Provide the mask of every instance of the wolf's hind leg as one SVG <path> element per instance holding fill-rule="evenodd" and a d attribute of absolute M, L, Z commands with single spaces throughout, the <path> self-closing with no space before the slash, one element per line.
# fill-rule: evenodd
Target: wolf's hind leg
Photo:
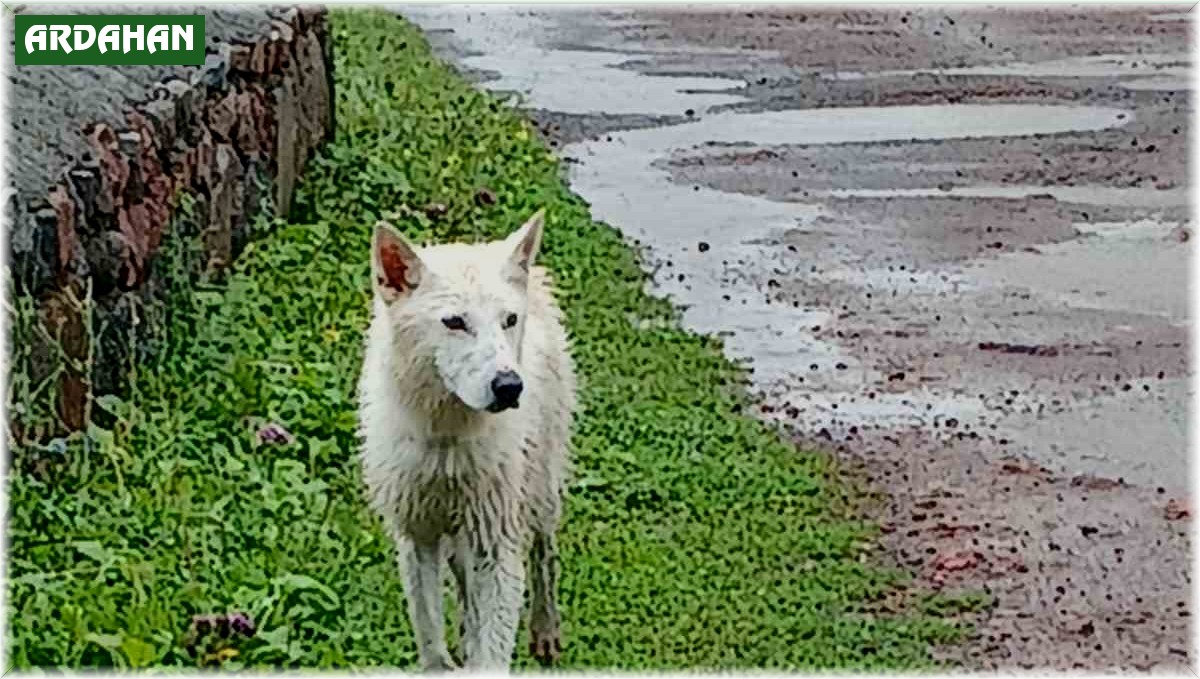
<path fill-rule="evenodd" d="M 542 457 L 544 465 L 528 478 L 530 493 L 529 498 L 531 541 L 529 557 L 530 603 L 529 625 L 530 629 L 530 654 L 545 666 L 552 665 L 559 660 L 562 650 L 561 617 L 557 604 L 560 569 L 557 536 L 562 516 L 564 475 L 561 462 L 567 458 L 565 452 L 560 456 Z"/>
<path fill-rule="evenodd" d="M 561 630 L 561 618 L 556 602 L 560 568 L 555 532 L 535 528 L 530 555 L 531 585 L 530 634 L 530 653 L 542 664 L 547 666 L 557 662 L 562 651 Z"/>

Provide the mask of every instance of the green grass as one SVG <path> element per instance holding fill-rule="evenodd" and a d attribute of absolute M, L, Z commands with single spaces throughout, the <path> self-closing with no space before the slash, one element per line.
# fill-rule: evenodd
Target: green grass
<path fill-rule="evenodd" d="M 925 610 L 905 615 L 872 614 L 872 604 L 902 582 L 902 575 L 871 565 L 862 548 L 874 533 L 849 514 L 848 491 L 823 456 L 797 451 L 750 416 L 739 371 L 721 356 L 717 342 L 675 329 L 669 305 L 645 295 L 637 259 L 615 230 L 591 220 L 585 204 L 567 190 L 557 162 L 518 115 L 435 60 L 417 29 L 382 12 L 335 12 L 338 135 L 310 166 L 299 194 L 296 223 L 273 225 L 248 248 L 220 290 L 179 297 L 167 351 L 155 366 L 140 366 L 132 395 L 100 403 L 110 424 L 70 439 L 66 457 L 45 476 L 17 472 L 10 480 L 9 665 L 195 666 L 183 642 L 192 614 L 245 610 L 256 616 L 258 636 L 231 644 L 225 666 L 409 666 L 416 660 L 391 547 L 364 506 L 356 461 L 354 389 L 369 298 L 367 259 L 370 227 L 383 212 L 413 208 L 398 224 L 415 238 L 466 239 L 504 235 L 540 206 L 549 210 L 542 261 L 556 273 L 583 384 L 575 445 L 577 469 L 561 541 L 567 668 L 918 668 L 931 666 L 927 646 L 954 640 L 962 631 Z M 282 422 L 298 439 L 291 446 L 258 446 L 253 432 L 264 421 Z M 431 201 L 446 205 L 446 215 L 430 220 L 420 208 Z M 481 187 L 495 193 L 495 204 L 475 199 Z M 529 667 L 522 630 L 518 663 Z"/>

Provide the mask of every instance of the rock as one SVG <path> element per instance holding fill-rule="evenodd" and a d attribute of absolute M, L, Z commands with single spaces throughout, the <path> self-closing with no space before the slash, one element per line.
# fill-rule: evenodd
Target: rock
<path fill-rule="evenodd" d="M 332 134 L 332 53 L 325 9 L 270 7 L 234 12 L 206 11 L 206 30 L 212 41 L 201 67 L 63 67 L 50 74 L 30 68 L 12 74 L 14 141 L 18 149 L 15 193 L 7 200 L 12 226 L 9 251 L 16 291 L 34 298 L 40 321 L 48 330 L 67 332 L 66 355 L 80 363 L 92 356 L 91 376 L 65 371 L 55 391 L 60 416 L 69 430 L 82 427 L 91 396 L 122 391 L 129 357 L 150 356 L 157 345 L 144 319 L 163 316 L 166 267 L 151 266 L 168 239 L 197 238 L 203 246 L 204 260 L 182 263 L 191 276 L 230 265 L 249 236 L 249 223 L 272 201 L 280 217 L 289 210 L 299 174 L 317 146 Z M 14 368 L 49 375 L 57 353 L 48 347 L 33 347 L 35 337 L 13 337 L 16 342 L 31 343 L 30 365 Z M 90 288 L 90 315 L 80 311 Z M 193 206 L 188 216 L 176 209 L 185 201 Z M 83 325 L 87 317 L 96 325 L 90 332 Z M 268 194 L 259 188 L 262 180 L 271 185 Z M 89 336 L 98 343 L 89 350 Z"/>
<path fill-rule="evenodd" d="M 209 190 L 211 201 L 208 226 L 204 234 L 204 245 L 208 260 L 208 267 L 212 270 L 220 270 L 232 263 L 232 242 L 234 226 L 241 211 L 241 179 L 244 168 L 230 145 L 222 144 L 215 148 L 215 172 Z"/>
<path fill-rule="evenodd" d="M 1164 515 L 1167 520 L 1173 521 L 1190 518 L 1190 505 L 1186 500 L 1170 499 L 1164 510 Z"/>
<path fill-rule="evenodd" d="M 282 217 L 288 213 L 298 176 L 296 146 L 299 134 L 299 110 L 291 79 L 285 79 L 283 84 L 275 89 L 272 94 L 277 124 L 275 140 L 277 174 L 275 178 L 275 200 L 276 216 Z"/>

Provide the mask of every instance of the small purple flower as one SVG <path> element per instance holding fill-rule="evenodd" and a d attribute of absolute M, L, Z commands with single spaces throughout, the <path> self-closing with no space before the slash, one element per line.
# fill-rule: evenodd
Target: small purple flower
<path fill-rule="evenodd" d="M 257 438 L 260 444 L 268 444 L 287 445 L 295 442 L 295 437 L 286 429 L 281 425 L 277 423 L 269 423 L 260 428 L 257 433 Z"/>
<path fill-rule="evenodd" d="M 227 639 L 232 634 L 248 638 L 255 636 L 257 630 L 255 622 L 249 614 L 242 612 L 234 612 L 229 614 L 202 614 L 193 616 L 190 630 L 185 642 L 185 646 L 190 654 L 194 654 L 200 641 L 208 635 L 214 633 L 218 638 Z"/>
<path fill-rule="evenodd" d="M 222 616 L 212 615 L 194 615 L 192 621 L 192 628 L 197 635 L 203 635 L 213 630 L 217 625 L 218 618 Z"/>
<path fill-rule="evenodd" d="M 253 620 L 248 614 L 240 612 L 230 614 L 228 618 L 231 627 L 234 632 L 240 635 L 248 638 L 254 636 L 256 632 L 256 626 Z"/>

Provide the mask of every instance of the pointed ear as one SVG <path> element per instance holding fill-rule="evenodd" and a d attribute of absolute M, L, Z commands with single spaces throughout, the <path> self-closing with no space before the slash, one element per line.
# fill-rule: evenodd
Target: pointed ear
<path fill-rule="evenodd" d="M 390 302 L 405 296 L 416 288 L 425 272 L 425 268 L 414 248 L 396 229 L 386 222 L 380 221 L 375 226 L 372 247 L 372 272 L 374 288 L 385 300 Z"/>
<path fill-rule="evenodd" d="M 510 275 L 521 282 L 525 279 L 538 254 L 542 238 L 545 210 L 541 208 L 519 229 L 505 240 L 512 248 L 509 258 L 509 265 Z"/>

